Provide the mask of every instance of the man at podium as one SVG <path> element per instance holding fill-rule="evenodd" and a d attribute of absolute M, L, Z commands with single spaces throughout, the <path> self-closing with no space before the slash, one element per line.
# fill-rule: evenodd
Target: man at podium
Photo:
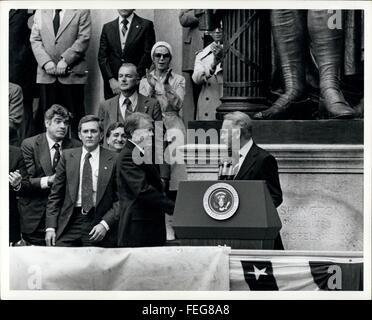
<path fill-rule="evenodd" d="M 224 179 L 233 180 L 265 180 L 275 207 L 278 207 L 282 202 L 282 192 L 278 172 L 278 166 L 275 158 L 269 153 L 255 144 L 252 138 L 252 120 L 247 114 L 237 111 L 225 115 L 221 131 L 221 143 L 226 144 L 231 152 L 232 160 L 226 167 L 226 163 L 221 164 L 223 168 L 230 167 L 229 173 L 223 172 Z M 284 249 L 281 239 L 280 233 L 275 241 L 274 249 Z"/>

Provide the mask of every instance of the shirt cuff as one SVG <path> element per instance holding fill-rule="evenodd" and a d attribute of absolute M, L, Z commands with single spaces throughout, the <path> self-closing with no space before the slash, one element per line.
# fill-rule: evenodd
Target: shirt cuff
<path fill-rule="evenodd" d="M 51 228 L 46 228 L 46 232 L 50 231 L 54 231 L 55 233 L 55 228 L 53 228 L 49 227 Z"/>
<path fill-rule="evenodd" d="M 42 177 L 40 180 L 40 185 L 42 189 L 46 189 L 49 188 L 48 183 L 48 177 Z"/>
<path fill-rule="evenodd" d="M 108 230 L 110 229 L 107 223 L 103 220 L 101 220 L 100 223 L 101 224 L 105 227 L 106 231 L 110 231 Z"/>

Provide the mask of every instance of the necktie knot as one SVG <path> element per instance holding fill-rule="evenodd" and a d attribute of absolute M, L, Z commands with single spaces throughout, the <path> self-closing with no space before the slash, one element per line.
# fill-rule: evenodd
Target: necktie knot
<path fill-rule="evenodd" d="M 122 25 L 126 27 L 129 22 L 126 18 L 124 18 L 121 23 L 124 24 Z"/>
<path fill-rule="evenodd" d="M 91 153 L 88 152 L 85 156 L 85 160 L 89 160 L 91 157 L 92 156 Z"/>
<path fill-rule="evenodd" d="M 53 147 L 56 151 L 59 151 L 60 147 L 61 146 L 57 143 L 55 143 Z"/>
<path fill-rule="evenodd" d="M 63 10 L 61 9 L 55 9 L 55 13 L 58 14 Z"/>
<path fill-rule="evenodd" d="M 125 98 L 124 103 L 124 104 L 129 112 L 133 112 L 132 108 L 132 104 L 130 99 L 129 98 Z"/>

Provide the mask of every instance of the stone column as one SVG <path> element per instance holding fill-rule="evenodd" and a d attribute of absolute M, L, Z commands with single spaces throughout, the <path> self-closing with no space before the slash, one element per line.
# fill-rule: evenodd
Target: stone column
<path fill-rule="evenodd" d="M 226 53 L 223 63 L 223 91 L 222 104 L 217 110 L 217 119 L 221 119 L 223 114 L 234 111 L 241 111 L 247 113 L 252 113 L 267 109 L 267 96 L 271 73 L 271 35 L 269 10 L 225 10 L 222 18 L 224 30 L 224 46 Z"/>

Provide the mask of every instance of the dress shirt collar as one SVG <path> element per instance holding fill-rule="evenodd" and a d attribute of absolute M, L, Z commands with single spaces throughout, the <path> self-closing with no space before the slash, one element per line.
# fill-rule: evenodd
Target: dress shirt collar
<path fill-rule="evenodd" d="M 127 98 L 131 101 L 132 110 L 135 111 L 137 104 L 138 98 L 138 94 L 136 90 L 130 97 L 129 97 L 125 97 L 121 92 L 119 99 L 119 106 L 122 107 L 125 100 Z"/>
<path fill-rule="evenodd" d="M 127 27 L 129 30 L 129 27 L 132 21 L 134 14 L 133 12 L 129 17 L 126 18 L 127 22 L 128 21 Z M 121 29 L 122 25 L 122 21 L 125 19 L 119 15 L 119 26 Z"/>
<path fill-rule="evenodd" d="M 250 150 L 253 144 L 253 142 L 252 138 L 240 149 L 239 153 L 241 161 L 243 161 Z"/>
<path fill-rule="evenodd" d="M 54 148 L 55 143 L 58 143 L 60 147 L 61 150 L 62 148 L 61 149 L 62 145 L 62 141 L 54 141 L 49 135 L 47 131 L 46 133 L 46 137 L 49 148 L 49 150 L 55 149 Z"/>
<path fill-rule="evenodd" d="M 93 160 L 96 161 L 98 158 L 99 160 L 100 150 L 100 146 L 98 145 L 94 150 L 90 152 L 91 155 Z M 84 145 L 82 148 L 82 159 L 84 159 L 86 154 L 89 152 L 85 149 Z"/>

